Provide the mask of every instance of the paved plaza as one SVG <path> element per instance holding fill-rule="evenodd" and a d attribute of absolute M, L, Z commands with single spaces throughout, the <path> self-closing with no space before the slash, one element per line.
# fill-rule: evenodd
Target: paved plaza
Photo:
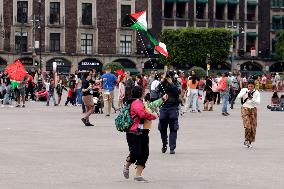
<path fill-rule="evenodd" d="M 128 152 L 125 134 L 117 132 L 114 125 L 114 114 L 107 118 L 103 115 L 94 115 L 90 118 L 96 127 L 84 127 L 80 120 L 82 116 L 80 107 L 51 106 L 47 108 L 44 103 L 27 103 L 27 108 L 0 108 L 0 189 L 124 189 L 128 188 L 143 189 L 247 189 L 284 189 L 284 112 L 269 112 L 266 107 L 270 100 L 271 93 L 262 93 L 262 100 L 258 115 L 258 125 L 256 141 L 252 149 L 243 148 L 243 132 L 239 102 L 234 110 L 230 110 L 231 116 L 223 117 L 220 112 L 221 105 L 215 107 L 214 112 L 188 113 L 180 119 L 180 130 L 178 134 L 178 141 L 175 155 L 161 154 L 161 143 L 156 120 L 153 124 L 154 127 L 150 134 L 150 156 L 144 174 L 145 178 L 149 179 L 150 183 L 137 183 L 132 180 L 135 170 L 132 166 L 130 180 L 125 180 L 122 174 L 123 164 Z"/>

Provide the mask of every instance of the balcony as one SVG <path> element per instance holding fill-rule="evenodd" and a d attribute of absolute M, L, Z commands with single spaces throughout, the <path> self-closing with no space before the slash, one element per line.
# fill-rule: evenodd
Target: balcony
<path fill-rule="evenodd" d="M 93 18 L 91 22 L 93 23 L 83 22 L 83 20 L 81 16 L 78 21 L 78 26 L 81 28 L 91 28 L 89 29 L 97 28 L 97 19 L 95 18 Z"/>
<path fill-rule="evenodd" d="M 47 26 L 50 27 L 64 27 L 65 23 L 65 17 L 63 16 L 58 18 L 50 17 L 51 16 L 47 17 Z"/>

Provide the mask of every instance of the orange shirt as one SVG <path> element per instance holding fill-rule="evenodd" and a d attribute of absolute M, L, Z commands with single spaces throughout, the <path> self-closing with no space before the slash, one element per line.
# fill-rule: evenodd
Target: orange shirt
<path fill-rule="evenodd" d="M 195 85 L 194 83 L 193 85 L 192 80 L 189 80 L 187 83 L 187 87 L 191 89 L 197 89 L 197 87 L 199 83 L 196 79 Z"/>

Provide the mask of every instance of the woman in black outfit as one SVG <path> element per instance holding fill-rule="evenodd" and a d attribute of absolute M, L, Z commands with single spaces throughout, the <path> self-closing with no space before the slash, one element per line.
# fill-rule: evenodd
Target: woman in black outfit
<path fill-rule="evenodd" d="M 204 101 L 204 110 L 202 111 L 213 111 L 214 97 L 214 93 L 212 89 L 212 79 L 210 77 L 206 76 L 206 84 L 204 90 L 206 93 Z M 211 107 L 209 109 L 209 102 L 210 104 Z"/>

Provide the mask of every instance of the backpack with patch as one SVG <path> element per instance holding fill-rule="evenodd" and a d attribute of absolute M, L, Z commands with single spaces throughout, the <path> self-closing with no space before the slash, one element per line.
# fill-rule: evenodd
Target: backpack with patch
<path fill-rule="evenodd" d="M 227 87 L 227 78 L 222 78 L 219 83 L 218 88 L 219 91 L 225 91 Z"/>
<path fill-rule="evenodd" d="M 121 109 L 119 114 L 118 115 L 115 119 L 115 121 L 116 129 L 121 132 L 125 132 L 129 131 L 130 128 L 133 123 L 133 121 L 130 115 L 130 111 L 131 105 L 129 105 L 131 104 L 127 105 Z"/>

